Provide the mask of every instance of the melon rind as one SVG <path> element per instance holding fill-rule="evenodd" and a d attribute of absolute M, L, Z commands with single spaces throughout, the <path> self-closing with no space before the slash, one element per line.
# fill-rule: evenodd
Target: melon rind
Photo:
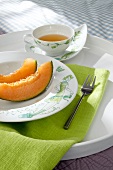
<path fill-rule="evenodd" d="M 53 73 L 53 64 L 52 60 L 41 65 L 35 73 L 28 77 L 19 81 L 18 81 L 11 83 L 0 83 L 0 98 L 5 100 L 16 101 L 22 101 L 30 99 L 35 97 L 40 94 L 45 90 L 49 83 L 52 77 Z"/>
<path fill-rule="evenodd" d="M 12 73 L 11 73 L 7 75 L 0 74 L 0 83 L 10 83 L 18 81 L 27 77 L 36 72 L 37 68 L 37 60 L 36 60 L 32 58 L 26 58 L 24 61 L 22 66 L 18 69 Z"/>

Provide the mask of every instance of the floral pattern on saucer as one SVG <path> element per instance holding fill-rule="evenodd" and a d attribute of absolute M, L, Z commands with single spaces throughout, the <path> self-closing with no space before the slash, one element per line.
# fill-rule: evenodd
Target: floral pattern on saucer
<path fill-rule="evenodd" d="M 54 57 L 56 59 L 60 61 L 62 61 L 70 59 L 74 57 L 81 51 L 85 44 L 87 37 L 87 26 L 88 25 L 84 24 L 83 25 L 75 29 L 75 35 L 74 35 L 72 43 L 70 45 L 66 51 L 62 55 Z M 39 48 L 34 45 L 30 45 L 26 43 L 25 45 L 25 49 L 28 53 L 29 52 L 37 53 L 45 55 L 47 54 Z"/>

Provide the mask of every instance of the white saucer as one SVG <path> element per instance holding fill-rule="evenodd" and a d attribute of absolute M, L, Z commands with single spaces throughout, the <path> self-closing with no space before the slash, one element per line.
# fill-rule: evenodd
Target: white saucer
<path fill-rule="evenodd" d="M 88 25 L 84 24 L 79 27 L 75 29 L 75 36 L 72 42 L 66 51 L 62 55 L 54 57 L 56 59 L 60 61 L 62 61 L 70 59 L 74 57 L 81 51 L 85 44 L 87 37 L 87 26 Z M 32 41 L 31 44 L 31 45 L 26 43 L 25 45 L 25 49 L 27 52 L 31 52 L 41 54 L 46 55 L 46 52 L 43 51 L 39 48 L 34 45 Z"/>

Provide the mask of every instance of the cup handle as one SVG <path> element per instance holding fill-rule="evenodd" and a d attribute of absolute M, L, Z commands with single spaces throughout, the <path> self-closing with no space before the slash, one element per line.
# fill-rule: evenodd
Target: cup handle
<path fill-rule="evenodd" d="M 23 37 L 25 43 L 31 45 L 36 46 L 36 44 L 31 34 L 25 34 Z"/>

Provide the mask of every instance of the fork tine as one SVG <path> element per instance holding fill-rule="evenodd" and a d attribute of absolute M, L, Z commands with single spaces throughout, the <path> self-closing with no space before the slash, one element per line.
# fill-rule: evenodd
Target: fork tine
<path fill-rule="evenodd" d="M 87 83 L 90 76 L 91 75 L 88 75 L 83 84 L 84 87 Z"/>
<path fill-rule="evenodd" d="M 95 83 L 96 79 L 96 76 L 95 76 L 91 87 L 94 88 Z"/>
<path fill-rule="evenodd" d="M 91 82 L 92 84 L 93 76 L 90 76 L 87 83 L 87 86 L 90 86 Z"/>
<path fill-rule="evenodd" d="M 91 83 L 91 81 L 92 83 L 91 87 L 94 88 L 95 83 L 96 79 L 96 75 L 94 78 L 94 80 L 93 79 L 93 76 L 88 75 L 83 85 L 83 87 L 86 86 L 90 86 Z M 93 83 L 92 81 L 92 79 L 93 81 Z"/>

